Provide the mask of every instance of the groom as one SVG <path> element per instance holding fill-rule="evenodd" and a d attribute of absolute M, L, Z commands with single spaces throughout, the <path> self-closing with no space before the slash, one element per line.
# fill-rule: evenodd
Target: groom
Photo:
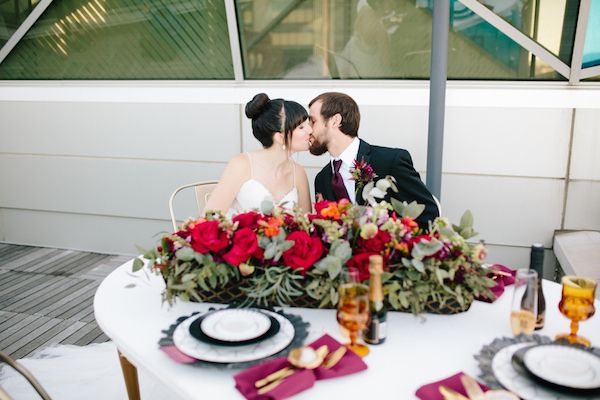
<path fill-rule="evenodd" d="M 425 210 L 416 220 L 422 229 L 427 229 L 428 221 L 432 221 L 439 215 L 437 206 L 432 196 L 421 180 L 419 175 L 412 165 L 412 160 L 408 151 L 371 145 L 358 138 L 358 132 L 360 117 L 358 106 L 351 97 L 343 93 L 327 92 L 316 97 L 309 104 L 312 133 L 310 151 L 312 155 L 321 155 L 328 151 L 332 159 L 315 177 L 315 192 L 322 195 L 325 200 L 339 200 L 346 197 L 352 202 L 363 202 L 361 193 L 356 193 L 355 181 L 351 179 L 350 169 L 352 168 L 354 160 L 362 160 L 371 165 L 379 179 L 391 174 L 395 179 L 399 192 L 391 192 L 386 198 L 389 202 L 389 196 L 409 203 L 413 201 L 425 205 Z"/>

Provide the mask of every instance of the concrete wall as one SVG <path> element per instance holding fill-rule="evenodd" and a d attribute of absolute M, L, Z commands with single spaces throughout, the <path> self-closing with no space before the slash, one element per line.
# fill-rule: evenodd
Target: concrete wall
<path fill-rule="evenodd" d="M 175 186 L 199 180 L 218 179 L 228 159 L 236 153 L 258 148 L 242 105 L 260 90 L 274 97 L 283 96 L 306 104 L 318 93 L 332 89 L 352 94 L 362 108 L 361 137 L 372 143 L 409 149 L 417 170 L 425 177 L 427 142 L 427 84 L 368 83 L 331 87 L 320 84 L 213 84 L 209 85 L 131 84 L 23 84 L 0 82 L 0 241 L 135 255 L 135 245 L 152 246 L 159 232 L 170 230 L 167 200 Z M 600 229 L 600 89 L 586 88 L 575 89 L 560 85 L 482 85 L 450 83 L 448 88 L 442 194 L 443 213 L 456 222 L 467 208 L 474 212 L 476 228 L 490 247 L 489 260 L 516 267 L 528 265 L 529 244 L 540 241 L 550 250 L 555 229 Z M 302 154 L 296 158 L 306 167 L 311 180 L 328 158 Z M 178 212 L 181 216 L 195 214 L 190 199 L 180 201 Z M 548 270 L 552 268 L 553 257 L 547 252 Z"/>

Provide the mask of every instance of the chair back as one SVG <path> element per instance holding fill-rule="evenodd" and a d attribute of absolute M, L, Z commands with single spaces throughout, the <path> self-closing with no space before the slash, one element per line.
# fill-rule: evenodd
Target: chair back
<path fill-rule="evenodd" d="M 41 399 L 46 400 L 51 400 L 49 395 L 33 375 L 24 367 L 18 363 L 6 354 L 0 351 L 0 362 L 4 362 L 15 370 L 27 380 L 39 395 Z M 11 398 L 0 386 L 0 400 L 11 400 Z"/>
<path fill-rule="evenodd" d="M 438 212 L 439 216 L 442 216 L 442 209 L 441 204 L 439 200 L 436 196 L 432 194 L 432 196 L 435 202 L 438 209 Z"/>
<path fill-rule="evenodd" d="M 202 181 L 183 185 L 174 190 L 169 199 L 169 209 L 173 227 L 173 231 L 177 231 L 177 222 L 175 217 L 173 205 L 175 197 L 179 193 L 183 190 L 193 188 L 195 193 L 197 209 L 198 210 L 197 214 L 199 215 L 204 209 L 209 196 L 212 191 L 218 183 L 218 181 Z"/>

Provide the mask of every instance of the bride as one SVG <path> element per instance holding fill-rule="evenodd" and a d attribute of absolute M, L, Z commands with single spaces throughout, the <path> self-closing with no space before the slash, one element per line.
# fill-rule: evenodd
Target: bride
<path fill-rule="evenodd" d="M 311 204 L 308 180 L 304 168 L 290 158 L 291 154 L 302 151 L 307 151 L 310 145 L 309 140 L 312 132 L 307 111 L 298 103 L 282 99 L 270 99 L 265 93 L 259 93 L 245 107 L 245 115 L 252 120 L 252 129 L 254 137 L 262 144 L 263 149 L 240 154 L 230 160 L 221 177 L 219 183 L 213 191 L 204 210 L 220 210 L 230 215 L 243 211 L 260 208 L 262 202 L 267 199 L 280 206 L 290 209 L 297 206 L 305 212 L 311 212 Z"/>

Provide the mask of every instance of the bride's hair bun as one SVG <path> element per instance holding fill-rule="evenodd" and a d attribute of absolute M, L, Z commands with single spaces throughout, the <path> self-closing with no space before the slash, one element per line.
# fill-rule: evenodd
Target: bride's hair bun
<path fill-rule="evenodd" d="M 245 111 L 246 116 L 251 119 L 256 119 L 260 114 L 264 112 L 271 100 L 269 98 L 265 93 L 260 93 L 256 95 L 251 101 L 246 104 Z"/>

